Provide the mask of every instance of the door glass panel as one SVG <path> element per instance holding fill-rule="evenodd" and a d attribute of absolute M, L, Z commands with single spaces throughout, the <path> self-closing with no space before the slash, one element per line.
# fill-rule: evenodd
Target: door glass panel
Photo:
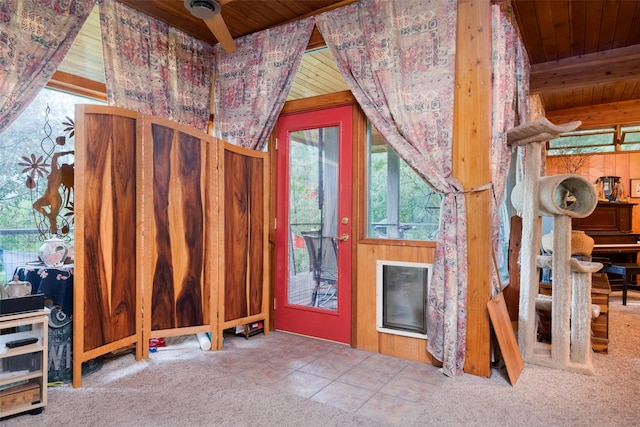
<path fill-rule="evenodd" d="M 337 260 L 338 192 L 338 135 L 339 128 L 336 126 L 292 132 L 289 135 L 290 142 L 289 159 L 289 223 L 290 231 L 288 255 L 289 275 L 287 298 L 289 304 L 313 307 L 328 310 L 337 310 L 338 277 Z"/>

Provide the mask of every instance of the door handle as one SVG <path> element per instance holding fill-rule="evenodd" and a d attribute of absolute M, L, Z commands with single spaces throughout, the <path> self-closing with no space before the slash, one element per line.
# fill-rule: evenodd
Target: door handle
<path fill-rule="evenodd" d="M 343 242 L 348 240 L 349 238 L 349 234 L 345 233 L 343 234 L 337 238 L 337 240 L 342 241 L 343 241 Z"/>

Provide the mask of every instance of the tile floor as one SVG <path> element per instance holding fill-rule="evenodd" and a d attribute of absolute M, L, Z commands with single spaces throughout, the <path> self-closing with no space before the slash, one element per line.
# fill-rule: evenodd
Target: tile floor
<path fill-rule="evenodd" d="M 350 348 L 344 345 L 276 331 L 270 333 L 268 338 L 261 334 L 246 339 L 234 335 L 226 336 L 222 352 L 228 352 L 226 368 L 246 378 L 278 391 L 294 394 L 387 424 L 404 425 L 415 422 L 424 412 L 424 404 L 438 389 L 446 378 L 435 366 Z"/>

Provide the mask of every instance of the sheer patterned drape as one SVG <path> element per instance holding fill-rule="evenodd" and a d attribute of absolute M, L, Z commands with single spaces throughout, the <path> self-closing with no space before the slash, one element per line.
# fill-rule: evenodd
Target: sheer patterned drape
<path fill-rule="evenodd" d="M 214 135 L 236 145 L 259 150 L 265 145 L 285 102 L 298 69 L 314 25 L 313 19 L 309 18 L 235 39 L 237 51 L 232 53 L 224 52 L 218 44 L 215 48 L 216 60 L 214 99 Z"/>
<path fill-rule="evenodd" d="M 443 362 L 444 370 L 448 375 L 461 375 L 465 356 L 467 275 L 466 207 L 461 185 L 452 175 L 452 136 L 456 35 L 457 2 L 453 0 L 411 0 L 399 1 L 377 0 L 362 0 L 357 3 L 316 16 L 316 22 L 345 80 L 369 119 L 399 155 L 435 190 L 443 195 L 440 223 L 432 281 L 429 291 L 428 324 L 428 350 Z"/>
<path fill-rule="evenodd" d="M 106 66 L 105 73 L 109 104 L 176 121 L 203 131 L 207 130 L 210 114 L 210 100 L 213 69 L 213 47 L 159 21 L 123 5 L 115 0 L 104 0 L 100 6 L 100 15 L 104 58 Z"/>
<path fill-rule="evenodd" d="M 38 93 L 47 83 L 63 60 L 94 5 L 95 0 L 1 0 L 0 5 L 0 132 L 4 131 L 22 112 L 33 100 Z"/>
<path fill-rule="evenodd" d="M 492 133 L 491 168 L 494 196 L 492 200 L 492 245 L 496 258 L 502 285 L 508 284 L 508 259 L 509 219 L 505 203 L 505 188 L 513 149 L 507 145 L 507 131 L 518 124 L 518 116 L 523 118 L 527 115 L 528 103 L 516 100 L 528 99 L 529 69 L 526 50 L 519 36 L 512 9 L 508 3 L 492 5 L 493 74 Z M 495 295 L 501 291 L 501 287 L 494 273 L 493 278 L 493 294 Z M 517 115 L 517 108 L 521 110 Z"/>

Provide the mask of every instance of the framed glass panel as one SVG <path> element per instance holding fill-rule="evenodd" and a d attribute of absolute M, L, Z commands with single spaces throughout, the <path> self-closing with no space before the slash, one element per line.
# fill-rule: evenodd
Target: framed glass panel
<path fill-rule="evenodd" d="M 439 223 L 441 196 L 427 185 L 396 153 L 374 127 L 369 122 L 367 136 L 367 179 L 368 184 L 367 197 L 367 206 L 368 224 L 366 234 L 368 238 L 432 241 L 436 241 Z"/>
<path fill-rule="evenodd" d="M 587 134 L 577 135 L 572 135 L 560 137 L 549 141 L 549 148 L 554 149 L 596 146 L 611 145 L 614 143 L 614 132 L 608 133 Z"/>
<path fill-rule="evenodd" d="M 377 300 L 376 327 L 378 331 L 392 334 L 408 336 L 416 338 L 426 338 L 427 328 L 427 308 L 429 284 L 433 268 L 433 264 L 416 263 L 384 260 L 377 260 Z"/>
<path fill-rule="evenodd" d="M 621 128 L 621 151 L 636 151 L 640 150 L 640 126 L 625 126 Z"/>
<path fill-rule="evenodd" d="M 46 175 L 51 169 L 53 151 L 72 151 L 74 147 L 74 140 L 66 131 L 68 120 L 74 118 L 76 104 L 107 104 L 101 101 L 44 88 L 24 111 L 0 136 L 0 147 L 4 155 L 0 158 L 0 198 L 2 202 L 0 220 L 0 272 L 9 278 L 16 267 L 37 259 L 37 250 L 43 244 L 40 240 L 42 217 L 33 209 L 34 202 L 43 195 L 47 184 Z M 74 163 L 74 154 L 70 153 L 59 158 L 57 163 L 70 165 Z M 65 135 L 64 149 L 55 138 Z M 73 240 L 73 228 L 68 236 L 70 246 Z M 29 169 L 24 163 L 32 163 Z M 65 195 L 60 195 L 63 200 Z"/>
<path fill-rule="evenodd" d="M 338 220 L 337 197 L 338 193 L 339 133 L 337 127 L 328 127 L 291 132 L 290 136 L 289 163 L 290 167 L 289 202 L 289 224 L 292 236 L 289 242 L 289 258 L 291 262 L 289 281 L 288 304 L 305 305 L 334 311 L 338 309 L 337 289 L 338 291 L 337 246 L 336 240 Z"/>

